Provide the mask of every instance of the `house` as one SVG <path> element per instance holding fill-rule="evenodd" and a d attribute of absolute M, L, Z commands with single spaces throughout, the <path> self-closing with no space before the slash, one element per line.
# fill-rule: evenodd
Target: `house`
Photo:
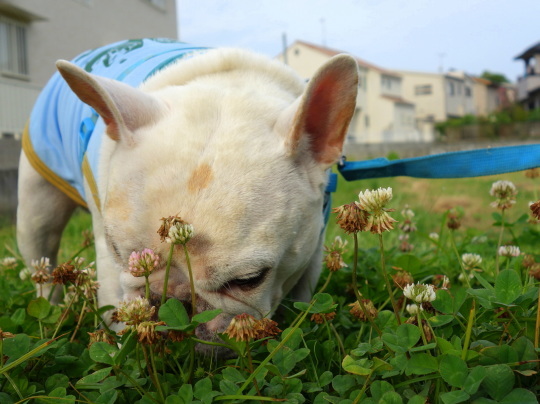
<path fill-rule="evenodd" d="M 501 102 L 499 95 L 499 86 L 486 79 L 479 77 L 472 77 L 473 83 L 473 91 L 476 114 L 479 116 L 486 116 L 500 108 Z"/>
<path fill-rule="evenodd" d="M 23 129 L 37 95 L 49 78 L 55 71 L 55 61 L 59 59 L 71 59 L 83 51 L 124 39 L 146 37 L 162 37 L 177 38 L 176 1 L 171 0 L 0 0 L 0 137 L 19 137 Z"/>
<path fill-rule="evenodd" d="M 399 74 L 376 66 L 361 59 L 355 58 L 359 67 L 359 84 L 356 111 L 349 127 L 348 142 L 365 143 L 398 142 L 405 142 L 427 140 L 422 138 L 415 125 L 415 105 L 402 95 L 402 79 Z M 344 52 L 303 41 L 297 40 L 282 53 L 277 58 L 287 64 L 306 80 L 310 79 L 318 68 L 333 56 Z"/>
<path fill-rule="evenodd" d="M 524 63 L 525 71 L 523 76 L 518 78 L 517 89 L 517 101 L 521 104 L 528 110 L 532 110 L 540 107 L 540 41 L 515 57 L 515 60 L 523 59 Z"/>
<path fill-rule="evenodd" d="M 426 121 L 437 122 L 446 120 L 450 118 L 461 117 L 468 114 L 475 114 L 475 109 L 473 91 L 474 84 L 472 79 L 462 73 L 452 72 L 448 74 L 431 73 L 412 71 L 397 71 L 402 76 L 403 84 L 403 91 L 404 97 L 412 100 L 416 105 L 417 119 Z"/>
<path fill-rule="evenodd" d="M 177 38 L 176 0 L 0 0 L 0 214 L 14 215 L 17 199 L 17 170 L 21 144 L 20 138 L 34 103 L 40 91 L 55 71 L 55 61 L 59 59 L 69 60 L 84 51 L 124 39 L 147 37 L 162 37 Z"/>

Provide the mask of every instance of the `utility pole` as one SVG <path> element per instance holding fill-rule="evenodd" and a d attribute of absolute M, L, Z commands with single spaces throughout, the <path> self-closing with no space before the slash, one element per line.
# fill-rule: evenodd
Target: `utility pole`
<path fill-rule="evenodd" d="M 282 50 L 283 58 L 283 62 L 286 66 L 288 64 L 287 45 L 287 36 L 286 32 L 283 32 L 282 35 L 282 44 L 283 52 Z"/>
<path fill-rule="evenodd" d="M 322 45 L 324 46 L 328 45 L 326 43 L 326 35 L 325 20 L 324 18 L 320 18 L 321 27 L 322 41 Z"/>

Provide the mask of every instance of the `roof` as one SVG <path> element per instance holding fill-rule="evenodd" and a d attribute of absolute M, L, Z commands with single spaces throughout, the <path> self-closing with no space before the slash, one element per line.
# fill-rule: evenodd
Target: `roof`
<path fill-rule="evenodd" d="M 540 41 L 527 49 L 523 52 L 515 57 L 514 60 L 520 59 L 527 60 L 531 58 L 535 55 L 540 53 Z"/>
<path fill-rule="evenodd" d="M 396 103 L 411 105 L 416 105 L 412 102 L 410 102 L 398 96 L 394 96 L 382 94 L 381 97 L 387 99 Z"/>
<path fill-rule="evenodd" d="M 480 77 L 472 76 L 472 80 L 478 83 L 483 84 L 487 86 L 488 86 L 494 83 L 490 82 L 492 81 Z"/>
<path fill-rule="evenodd" d="M 314 44 L 301 40 L 296 40 L 291 46 L 297 44 L 305 46 L 327 55 L 331 57 L 340 54 L 347 52 Z M 384 74 L 389 75 L 396 77 L 401 77 L 400 75 L 392 71 L 381 68 L 355 56 L 351 54 L 355 59 L 359 66 L 369 69 L 375 70 L 379 72 Z"/>

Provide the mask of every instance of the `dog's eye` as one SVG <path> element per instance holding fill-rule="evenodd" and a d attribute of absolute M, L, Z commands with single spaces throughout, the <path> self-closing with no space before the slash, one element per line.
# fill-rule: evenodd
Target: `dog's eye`
<path fill-rule="evenodd" d="M 228 282 L 229 287 L 234 286 L 232 287 L 237 287 L 243 290 L 250 290 L 260 285 L 264 280 L 266 276 L 270 269 L 271 268 L 263 268 L 260 272 L 248 275 L 249 276 L 234 279 Z"/>

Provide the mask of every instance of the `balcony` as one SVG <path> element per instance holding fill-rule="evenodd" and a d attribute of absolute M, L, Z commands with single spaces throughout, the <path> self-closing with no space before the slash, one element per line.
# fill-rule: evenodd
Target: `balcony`
<path fill-rule="evenodd" d="M 519 77 L 517 85 L 517 100 L 521 102 L 527 99 L 530 93 L 540 90 L 540 75 L 534 74 L 536 75 L 530 75 L 523 77 Z"/>

